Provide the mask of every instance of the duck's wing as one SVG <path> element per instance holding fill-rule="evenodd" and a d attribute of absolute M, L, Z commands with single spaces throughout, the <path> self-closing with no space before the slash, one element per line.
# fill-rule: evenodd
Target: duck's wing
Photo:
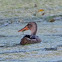
<path fill-rule="evenodd" d="M 37 37 L 34 39 L 29 38 L 27 37 L 23 37 L 21 40 L 20 44 L 24 45 L 27 44 L 32 44 L 41 42 L 41 39 L 38 37 Z"/>

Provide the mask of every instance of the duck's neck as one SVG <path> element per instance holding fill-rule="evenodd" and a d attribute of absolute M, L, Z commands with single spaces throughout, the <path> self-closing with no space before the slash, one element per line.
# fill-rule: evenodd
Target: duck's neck
<path fill-rule="evenodd" d="M 31 30 L 31 35 L 36 35 L 37 31 L 37 25 L 34 25 Z"/>
<path fill-rule="evenodd" d="M 34 30 L 32 32 L 31 30 L 31 35 L 36 35 L 36 32 L 38 31 Z"/>

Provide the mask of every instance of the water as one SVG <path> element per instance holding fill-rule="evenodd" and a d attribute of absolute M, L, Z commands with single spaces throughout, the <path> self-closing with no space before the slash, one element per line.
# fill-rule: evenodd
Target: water
<path fill-rule="evenodd" d="M 26 34 L 30 34 L 30 31 L 27 31 L 23 33 L 21 31 L 19 34 L 18 30 L 25 26 L 28 22 L 16 23 L 9 24 L 8 26 L 4 26 L 0 28 L 0 61 L 3 62 L 9 62 L 7 61 L 12 62 L 21 62 L 19 61 L 24 62 L 43 62 L 48 61 L 46 62 L 50 61 L 48 62 L 57 61 L 55 62 L 60 61 L 62 61 L 62 33 L 61 35 L 62 29 L 61 30 L 62 26 L 61 19 L 59 21 L 55 20 L 57 21 L 51 23 L 51 22 L 44 21 L 38 22 L 36 22 L 38 26 L 38 30 L 37 35 L 41 38 L 42 42 L 40 43 L 35 44 L 31 44 L 23 46 L 18 43 L 20 43 L 20 39 Z"/>
<path fill-rule="evenodd" d="M 49 1 L 45 0 L 33 0 L 35 1 L 31 0 L 33 1 L 29 0 L 30 1 L 21 0 L 15 1 L 17 0 L 9 1 L 7 0 L 3 1 L 1 0 L 0 3 L 0 16 L 1 14 L 0 19 L 0 62 L 62 62 L 62 3 L 61 5 L 62 0 L 53 0 L 55 1 L 47 0 Z M 21 45 L 20 46 L 20 41 L 24 35 L 29 34 L 30 34 L 30 31 L 27 31 L 23 33 L 24 32 L 18 32 L 18 30 L 19 30 L 25 26 L 28 22 L 32 21 L 31 22 L 33 21 L 37 23 L 38 27 L 37 35 L 41 38 L 42 42 L 41 43 L 33 44 L 23 45 L 25 46 Z M 39 9 L 42 8 L 46 11 L 44 11 L 45 13 L 46 14 L 42 16 L 41 14 L 43 13 L 37 13 L 36 12 L 37 12 L 38 8 Z M 52 19 L 56 19 L 55 20 L 54 22 L 48 22 Z M 35 2 L 38 6 L 34 8 L 34 6 Z M 35 14 L 36 13 L 36 14 L 36 16 L 32 15 Z"/>

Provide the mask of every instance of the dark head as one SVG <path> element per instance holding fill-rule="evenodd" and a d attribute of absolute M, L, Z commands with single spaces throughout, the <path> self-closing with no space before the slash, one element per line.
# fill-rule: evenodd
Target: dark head
<path fill-rule="evenodd" d="M 29 22 L 25 27 L 18 31 L 19 32 L 23 31 L 21 32 L 28 30 L 32 31 L 31 32 L 31 35 L 36 35 L 37 29 L 37 24 L 34 22 Z"/>

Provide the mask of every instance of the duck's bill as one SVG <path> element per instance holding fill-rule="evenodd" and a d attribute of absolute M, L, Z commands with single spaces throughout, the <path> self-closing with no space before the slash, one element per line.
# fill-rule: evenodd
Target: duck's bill
<path fill-rule="evenodd" d="M 18 31 L 18 32 L 22 32 L 28 30 L 29 30 L 28 26 L 25 26 L 25 27 Z"/>

